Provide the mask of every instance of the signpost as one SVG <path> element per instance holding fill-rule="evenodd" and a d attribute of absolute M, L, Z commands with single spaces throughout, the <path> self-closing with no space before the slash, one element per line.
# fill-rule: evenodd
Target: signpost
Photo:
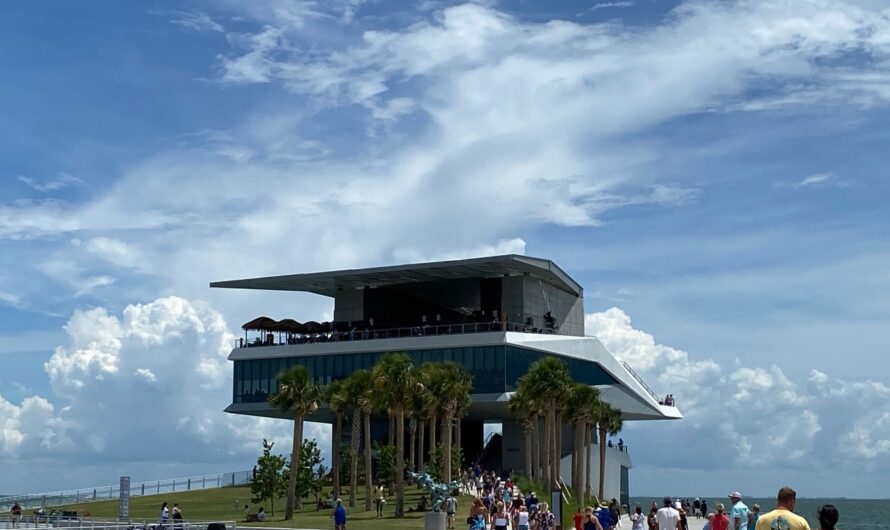
<path fill-rule="evenodd" d="M 557 529 L 560 530 L 562 529 L 562 490 L 551 490 L 551 497 L 550 510 L 554 517 Z"/>
<path fill-rule="evenodd" d="M 128 521 L 129 519 L 130 484 L 130 476 L 120 476 L 119 497 L 119 514 L 118 516 L 120 521 Z"/>

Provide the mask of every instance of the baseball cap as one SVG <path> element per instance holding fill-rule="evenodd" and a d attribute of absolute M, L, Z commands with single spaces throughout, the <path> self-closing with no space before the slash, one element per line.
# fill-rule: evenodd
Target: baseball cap
<path fill-rule="evenodd" d="M 730 498 L 737 498 L 741 499 L 742 497 L 741 493 L 737 492 L 739 491 L 734 491 L 727 496 Z"/>

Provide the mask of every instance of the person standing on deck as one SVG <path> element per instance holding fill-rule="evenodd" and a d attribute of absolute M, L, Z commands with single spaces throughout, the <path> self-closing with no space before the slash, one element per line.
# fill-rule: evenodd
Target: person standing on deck
<path fill-rule="evenodd" d="M 680 516 L 678 511 L 672 507 L 672 501 L 670 497 L 664 497 L 663 502 L 664 506 L 656 512 L 656 521 L 658 526 L 658 530 L 679 530 Z"/>
<path fill-rule="evenodd" d="M 793 513 L 796 502 L 796 493 L 791 487 L 784 487 L 779 490 L 777 497 L 777 505 L 774 510 L 762 515 L 759 519 L 755 530 L 772 530 L 773 528 L 785 530 L 811 530 L 806 519 Z"/>
<path fill-rule="evenodd" d="M 737 491 L 730 493 L 729 498 L 732 505 L 730 512 L 730 530 L 748 530 L 748 520 L 749 508 L 741 501 L 742 495 Z"/>

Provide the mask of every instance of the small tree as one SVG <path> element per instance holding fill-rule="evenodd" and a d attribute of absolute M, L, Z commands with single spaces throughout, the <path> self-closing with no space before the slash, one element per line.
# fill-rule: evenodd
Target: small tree
<path fill-rule="evenodd" d="M 374 447 L 377 459 L 376 464 L 376 470 L 375 477 L 377 482 L 384 482 L 392 484 L 395 478 L 395 451 L 393 446 L 384 445 L 374 442 Z"/>
<path fill-rule="evenodd" d="M 251 503 L 263 503 L 268 499 L 270 503 L 270 513 L 274 516 L 274 498 L 286 495 L 288 483 L 287 460 L 284 456 L 271 454 L 271 450 L 264 450 L 264 454 L 258 458 L 256 471 L 251 484 L 251 492 L 252 496 Z"/>
<path fill-rule="evenodd" d="M 313 484 L 318 476 L 322 461 L 321 454 L 315 439 L 308 439 L 303 441 L 300 458 L 300 466 L 297 481 L 297 494 L 301 497 L 308 497 L 313 491 Z"/>

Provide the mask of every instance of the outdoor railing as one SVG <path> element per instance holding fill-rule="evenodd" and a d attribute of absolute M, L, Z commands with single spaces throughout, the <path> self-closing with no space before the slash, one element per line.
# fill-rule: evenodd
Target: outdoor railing
<path fill-rule="evenodd" d="M 0 517 L 0 529 L 57 528 L 64 528 L 68 530 L 237 530 L 237 523 L 233 521 L 208 521 L 186 520 L 174 521 L 170 519 L 162 524 L 159 519 L 151 519 L 133 518 L 127 521 L 86 517 L 53 518 L 49 516 L 24 515 L 14 520 L 12 516 L 4 515 Z"/>
<path fill-rule="evenodd" d="M 240 338 L 235 341 L 236 347 L 251 347 L 327 343 L 335 342 L 414 337 L 448 335 L 455 335 L 488 332 L 504 332 L 543 333 L 552 334 L 556 332 L 555 328 L 540 327 L 510 322 L 491 322 L 487 323 L 471 323 L 428 325 L 379 329 L 368 329 L 345 331 L 324 331 L 293 336 L 276 341 L 273 333 L 268 333 L 266 340 L 259 338 L 249 341 Z"/>
<path fill-rule="evenodd" d="M 120 485 L 105 486 L 17 495 L 0 496 L 0 513 L 7 513 L 17 501 L 23 510 L 52 506 L 59 506 L 89 502 L 118 499 L 120 495 Z M 130 497 L 155 495 L 175 492 L 208 489 L 230 486 L 248 485 L 251 481 L 252 471 L 241 471 L 216 474 L 130 483 Z"/>
<path fill-rule="evenodd" d="M 660 399 L 656 393 L 645 382 L 634 370 L 626 361 L 620 360 L 622 365 L 631 375 L 650 395 L 655 400 L 660 402 Z"/>

